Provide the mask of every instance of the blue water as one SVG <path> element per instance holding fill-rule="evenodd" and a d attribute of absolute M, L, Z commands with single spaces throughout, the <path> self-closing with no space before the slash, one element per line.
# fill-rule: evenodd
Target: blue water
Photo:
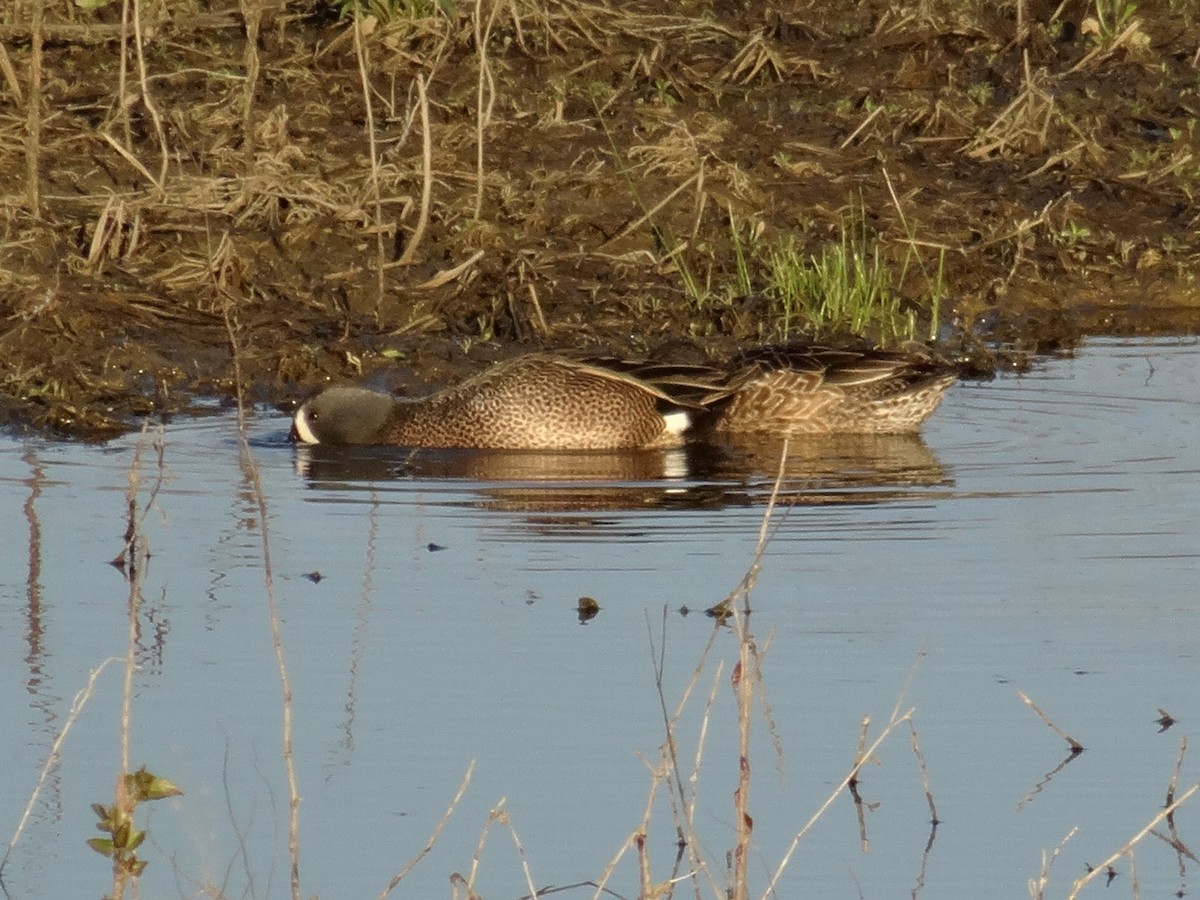
<path fill-rule="evenodd" d="M 1200 719 L 1200 515 L 1200 349 L 1194 340 L 1095 341 L 1024 376 L 956 385 L 919 440 L 793 445 L 748 623 L 764 656 L 751 751 L 752 895 L 759 896 L 795 835 L 851 767 L 864 715 L 873 740 L 895 708 L 910 710 L 940 822 L 930 847 L 930 813 L 907 725 L 896 729 L 860 776 L 868 850 L 845 790 L 805 837 L 784 871 L 777 896 L 893 897 L 920 886 L 919 897 L 1025 896 L 1042 856 L 1078 826 L 1052 867 L 1046 897 L 1067 896 L 1073 880 L 1127 841 L 1161 810 L 1181 743 Z M 474 778 L 432 849 L 392 896 L 452 896 L 451 873 L 469 876 L 483 834 L 474 889 L 489 900 L 528 893 L 514 831 L 536 887 L 596 881 L 642 820 L 665 729 L 652 661 L 665 639 L 663 701 L 674 711 L 699 663 L 704 665 L 674 731 L 684 786 L 695 791 L 701 896 L 717 896 L 733 834 L 738 739 L 730 679 L 737 639 L 702 613 L 735 587 L 752 561 L 779 448 L 583 459 L 296 449 L 285 442 L 286 420 L 261 409 L 249 429 L 267 510 L 271 572 L 292 696 L 303 896 L 372 897 L 424 846 L 474 760 Z M 280 677 L 272 644 L 259 509 L 240 461 L 235 421 L 216 412 L 143 437 L 136 498 L 151 553 L 142 586 L 131 729 L 131 761 L 175 782 L 186 794 L 138 808 L 148 835 L 142 896 L 290 896 Z M 88 673 L 127 650 L 129 584 L 109 562 L 121 551 L 137 434 L 100 447 L 25 438 L 0 439 L 0 487 L 6 513 L 0 556 L 0 710 L 3 714 L 0 834 L 11 838 Z M 119 762 L 121 662 L 106 666 L 42 786 L 2 874 L 11 897 L 101 896 L 110 886 L 108 864 L 83 844 L 96 833 L 90 803 L 110 803 Z M 1151 835 L 1135 851 L 1141 896 L 1165 896 L 1187 886 L 1193 864 Z M 672 878 L 675 830 L 665 783 L 652 803 L 647 851 L 654 880 Z M 1020 700 L 1019 690 L 1088 749 L 1041 784 L 1068 755 L 1066 743 Z M 638 894 L 636 853 L 627 850 L 607 886 L 628 898 Z M 1176 820 L 1185 844 L 1199 844 L 1192 804 Z M 581 595 L 597 599 L 601 613 L 582 625 L 575 609 Z M 1197 764 L 1186 752 L 1177 794 L 1197 781 Z M 1113 889 L 1130 893 L 1130 861 L 1120 859 Z M 154 440 L 163 443 L 162 485 L 148 502 L 157 479 Z M 487 817 L 502 801 L 512 827 Z M 1179 721 L 1159 734 L 1160 706 Z M 552 896 L 593 896 L 582 886 Z"/>

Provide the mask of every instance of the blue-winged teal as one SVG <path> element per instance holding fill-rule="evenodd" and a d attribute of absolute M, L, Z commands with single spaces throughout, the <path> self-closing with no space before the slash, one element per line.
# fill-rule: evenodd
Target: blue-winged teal
<path fill-rule="evenodd" d="M 356 387 L 332 387 L 302 405 L 294 417 L 292 437 L 306 443 L 357 444 L 528 450 L 602 450 L 680 447 L 699 407 L 676 399 L 649 374 L 637 375 L 632 367 L 614 367 L 543 354 L 533 354 L 498 363 L 488 370 L 453 387 L 418 400 L 398 400 L 387 394 Z"/>
<path fill-rule="evenodd" d="M 397 400 L 390 395 L 357 387 L 332 387 L 302 405 L 293 419 L 292 437 L 306 443 L 353 444 L 531 450 L 599 450 L 672 448 L 692 437 L 765 434 L 788 435 L 819 433 L 914 433 L 937 406 L 955 375 L 933 357 L 890 351 L 843 351 L 808 344 L 758 348 L 738 355 L 728 367 L 666 365 L 605 360 L 585 362 L 544 353 L 510 359 L 458 385 L 418 400 Z"/>
<path fill-rule="evenodd" d="M 711 411 L 705 427 L 709 433 L 734 435 L 864 434 L 914 434 L 935 410 L 957 375 L 946 363 L 923 352 L 914 353 L 878 350 L 839 350 L 812 344 L 795 344 L 746 350 L 731 362 L 727 382 L 702 400 Z"/>

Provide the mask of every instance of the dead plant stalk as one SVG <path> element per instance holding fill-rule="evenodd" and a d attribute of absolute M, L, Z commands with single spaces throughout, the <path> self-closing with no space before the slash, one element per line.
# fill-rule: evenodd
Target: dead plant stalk
<path fill-rule="evenodd" d="M 253 125 L 254 98 L 260 71 L 260 62 L 258 52 L 258 41 L 262 15 L 262 5 L 260 0 L 240 0 L 239 4 L 246 30 L 246 38 L 243 57 L 245 72 L 245 80 L 243 96 L 243 117 L 242 126 L 245 160 L 247 167 L 253 171 L 255 151 L 255 137 Z"/>
<path fill-rule="evenodd" d="M 126 493 L 128 519 L 123 556 L 129 587 L 127 602 L 128 637 L 124 666 L 120 726 L 120 770 L 116 776 L 115 807 L 126 822 L 132 822 L 135 804 L 130 795 L 128 776 L 131 772 L 130 735 L 132 712 L 133 680 L 136 669 L 140 611 L 145 563 L 149 558 L 149 549 L 142 525 L 146 515 L 152 507 L 164 478 L 164 445 L 161 427 L 155 442 L 157 458 L 157 477 L 142 512 L 138 512 L 141 460 L 150 424 L 147 420 L 134 451 Z M 130 874 L 114 857 L 112 896 L 117 900 L 124 897 Z"/>
<path fill-rule="evenodd" d="M 374 227 L 376 242 L 376 289 L 377 293 L 375 307 L 377 316 L 384 297 L 386 260 L 383 236 L 382 209 L 380 190 L 379 165 L 376 140 L 375 125 L 366 52 L 362 38 L 362 19 L 361 12 L 356 11 L 353 24 L 353 37 L 362 90 L 370 161 L 370 179 L 374 209 Z"/>
<path fill-rule="evenodd" d="M 35 216 L 40 215 L 40 183 L 39 170 L 42 97 L 43 1 L 38 0 L 34 4 L 31 41 L 29 97 L 27 112 L 27 126 L 25 142 L 26 158 L 26 182 L 27 202 L 31 213 Z"/>
<path fill-rule="evenodd" d="M 300 799 L 293 746 L 293 692 L 281 632 L 279 612 L 275 594 L 270 548 L 268 508 L 256 460 L 249 442 L 241 366 L 241 356 L 233 317 L 236 306 L 235 298 L 222 292 L 224 297 L 224 321 L 232 353 L 237 399 L 237 426 L 240 462 L 244 476 L 258 511 L 260 542 L 262 552 L 264 587 L 273 648 L 275 653 L 282 695 L 282 754 L 288 786 L 289 806 L 288 842 L 290 861 L 290 877 L 292 900 L 302 900 L 299 870 L 299 809 Z"/>
<path fill-rule="evenodd" d="M 120 657 L 108 657 L 90 672 L 86 684 L 76 693 L 62 728 L 56 736 L 40 772 L 38 779 L 0 863 L 0 881 L 2 881 L 3 872 L 14 848 L 21 836 L 37 803 L 42 787 L 47 783 L 50 773 L 57 765 L 61 757 L 62 749 L 68 735 L 94 693 L 98 678 L 109 664 L 122 661 Z"/>
<path fill-rule="evenodd" d="M 473 776 L 475 765 L 475 759 L 469 763 L 467 770 L 459 787 L 450 804 L 439 821 L 434 828 L 428 840 L 422 849 L 400 870 L 390 879 L 387 885 L 378 896 L 377 900 L 385 900 L 406 875 L 431 851 L 436 843 L 441 832 L 462 799 Z"/>
<path fill-rule="evenodd" d="M 1083 888 L 1098 875 L 1107 871 L 1110 865 L 1123 856 L 1131 855 L 1134 847 L 1162 821 L 1168 818 L 1194 794 L 1200 789 L 1200 783 L 1195 783 L 1176 800 L 1165 807 L 1121 847 L 1100 863 L 1092 867 L 1088 873 L 1075 881 L 1067 900 L 1076 900 Z"/>
<path fill-rule="evenodd" d="M 420 74 L 415 78 L 422 131 L 422 186 L 421 201 L 417 224 L 397 265 L 408 265 L 414 262 L 417 248 L 421 242 L 430 220 L 433 173 L 432 168 L 432 144 L 426 78 Z"/>
<path fill-rule="evenodd" d="M 739 644 L 738 662 L 731 676 L 737 705 L 739 746 L 738 753 L 738 784 L 734 795 L 736 844 L 733 855 L 734 864 L 732 894 L 733 900 L 747 900 L 749 895 L 748 878 L 748 857 L 754 822 L 749 814 L 751 712 L 753 707 L 754 687 L 761 679 L 759 652 L 749 628 L 750 596 L 762 567 L 762 560 L 773 532 L 771 521 L 786 470 L 789 443 L 786 438 L 782 444 L 777 474 L 761 522 L 754 557 L 742 580 L 724 601 L 730 611 Z M 741 608 L 736 601 L 741 598 Z"/>
<path fill-rule="evenodd" d="M 481 216 L 484 186 L 484 133 L 486 126 L 490 123 L 495 101 L 495 85 L 487 52 L 488 41 L 498 13 L 505 0 L 494 0 L 485 26 L 482 21 L 482 12 L 483 0 L 477 0 L 474 15 L 474 37 L 479 60 L 477 99 L 477 179 L 474 218 L 477 222 Z"/>
<path fill-rule="evenodd" d="M 135 54 L 137 63 L 141 100 L 152 121 L 159 144 L 161 158 L 158 177 L 149 179 L 160 191 L 164 189 L 170 161 L 168 143 L 160 115 L 150 92 L 145 52 L 145 38 L 142 25 L 140 0 L 133 0 L 132 9 Z M 131 141 L 130 104 L 122 90 L 121 96 L 126 132 L 126 143 L 132 151 Z"/>

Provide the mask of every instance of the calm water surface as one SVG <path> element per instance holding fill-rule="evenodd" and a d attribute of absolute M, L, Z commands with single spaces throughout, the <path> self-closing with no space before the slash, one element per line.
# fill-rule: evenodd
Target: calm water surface
<path fill-rule="evenodd" d="M 919 440 L 842 441 L 792 447 L 774 532 L 752 600 L 768 707 L 756 720 L 752 762 L 753 876 L 760 892 L 793 837 L 851 766 L 863 716 L 876 736 L 894 707 L 910 708 L 941 823 L 934 833 L 907 727 L 893 734 L 861 777 L 867 845 L 845 791 L 801 843 L 778 890 L 783 898 L 1025 896 L 1046 851 L 1079 826 L 1052 869 L 1048 896 L 1066 896 L 1074 879 L 1122 845 L 1161 809 L 1182 742 L 1200 722 L 1200 348 L 1193 339 L 1146 342 L 1097 341 L 1026 376 L 957 385 Z M 678 703 L 715 627 L 700 611 L 725 597 L 749 566 L 776 464 L 776 447 L 607 457 L 307 451 L 286 444 L 284 420 L 264 410 L 251 427 L 265 497 L 274 587 L 294 696 L 294 743 L 300 795 L 302 893 L 326 898 L 373 897 L 425 843 L 473 760 L 474 778 L 436 845 L 392 896 L 450 897 L 450 873 L 468 873 L 490 810 L 504 800 L 537 887 L 595 880 L 641 820 L 664 732 L 650 649 L 665 640 L 665 702 Z M 288 897 L 287 788 L 281 756 L 281 688 L 269 628 L 259 507 L 241 469 L 233 419 L 217 415 L 169 424 L 163 436 L 164 481 L 144 522 L 152 553 L 143 588 L 132 726 L 132 759 L 182 786 L 185 796 L 140 808 L 149 832 L 142 896 Z M 102 447 L 0 438 L 0 486 L 5 512 L 0 557 L 1 832 L 12 836 L 77 693 L 97 666 L 126 651 L 128 585 L 110 561 L 121 549 L 135 436 Z M 110 802 L 118 766 L 121 667 L 111 663 L 66 739 L 2 874 L 10 897 L 102 896 L 108 868 L 83 842 L 95 834 L 90 803 Z M 738 746 L 729 674 L 738 652 L 732 633 L 720 628 L 676 735 L 690 773 L 710 688 L 718 681 L 699 773 L 696 829 L 718 882 L 731 841 Z M 490 900 L 527 892 L 511 831 L 494 824 L 485 841 L 475 890 Z M 1163 897 L 1190 886 L 1195 864 L 1149 836 L 1134 860 L 1142 897 Z M 663 790 L 651 818 L 649 852 L 655 879 L 670 878 L 675 836 Z M 1088 749 L 1063 768 L 1068 746 L 1019 699 L 1020 690 Z M 636 897 L 636 863 L 627 856 L 608 886 Z M 1179 838 L 1197 850 L 1196 800 L 1178 818 Z M 140 504 L 157 476 L 152 446 L 142 449 Z M 1194 748 L 1184 754 L 1178 793 L 1199 779 Z M 574 608 L 584 594 L 601 603 L 599 616 L 581 625 Z M 1110 889 L 1131 896 L 1129 860 Z M 1159 734 L 1160 706 L 1179 721 Z M 592 896 L 584 887 L 553 896 Z"/>

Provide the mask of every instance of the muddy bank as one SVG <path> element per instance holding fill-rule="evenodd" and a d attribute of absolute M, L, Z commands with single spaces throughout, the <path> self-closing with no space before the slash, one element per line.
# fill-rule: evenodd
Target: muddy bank
<path fill-rule="evenodd" d="M 0 22 L 0 205 L 0 414 L 5 420 L 99 436 L 148 411 L 183 409 L 195 394 L 233 395 L 236 357 L 253 397 L 284 402 L 329 379 L 362 378 L 387 366 L 387 382 L 420 391 L 509 353 L 545 346 L 602 352 L 725 355 L 735 346 L 818 330 L 781 308 L 770 281 L 770 254 L 784 245 L 817 254 L 848 227 L 861 228 L 896 273 L 895 288 L 925 334 L 938 333 L 951 356 L 1066 348 L 1085 334 L 1194 333 L 1200 321 L 1196 187 L 1200 182 L 1198 9 L 1184 3 L 1142 2 L 1131 15 L 1108 3 L 929 2 L 904 11 L 887 4 L 818 2 L 782 15 L 769 3 L 684 2 L 657 16 L 638 3 L 431 4 L 427 18 L 362 19 L 359 29 L 312 6 L 211 2 L 195 13 L 142 4 L 138 32 L 123 43 L 119 4 L 35 16 L 36 0 L 16 0 Z"/>

